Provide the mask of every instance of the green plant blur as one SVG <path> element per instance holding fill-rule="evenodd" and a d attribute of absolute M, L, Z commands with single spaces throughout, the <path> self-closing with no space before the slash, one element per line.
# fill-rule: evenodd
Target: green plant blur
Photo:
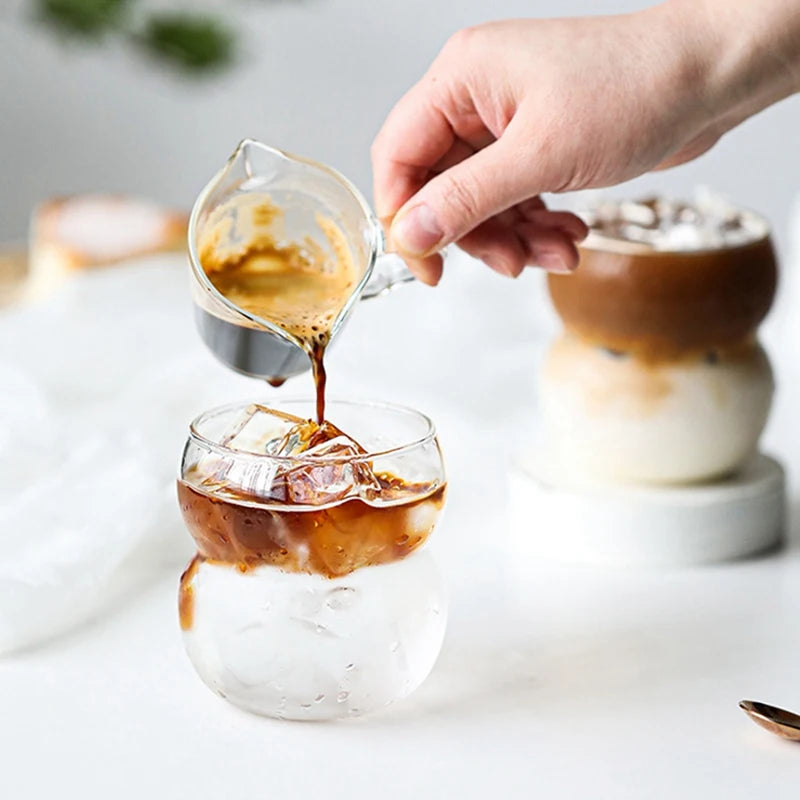
<path fill-rule="evenodd" d="M 139 16 L 139 21 L 135 23 L 132 11 L 138 0 L 33 0 L 35 20 L 61 37 L 91 42 L 115 37 L 174 68 L 191 74 L 205 74 L 226 68 L 235 62 L 237 49 L 237 33 L 224 20 L 212 14 L 182 10 L 151 11 Z"/>

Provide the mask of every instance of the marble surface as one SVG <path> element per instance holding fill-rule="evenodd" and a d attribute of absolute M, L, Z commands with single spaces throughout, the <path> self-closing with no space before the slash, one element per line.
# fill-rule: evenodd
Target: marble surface
<path fill-rule="evenodd" d="M 786 548 L 758 559 L 719 566 L 665 571 L 607 569 L 536 564 L 517 558 L 507 532 L 505 465 L 523 445 L 536 414 L 533 399 L 536 365 L 554 322 L 541 293 L 541 277 L 531 273 L 513 284 L 458 256 L 438 291 L 414 285 L 360 306 L 330 357 L 330 391 L 335 396 L 383 398 L 415 406 L 435 419 L 448 465 L 450 494 L 444 520 L 430 543 L 450 586 L 450 620 L 441 657 L 430 678 L 411 698 L 371 717 L 334 724 L 284 723 L 252 717 L 225 704 L 202 686 L 183 651 L 176 615 L 178 559 L 146 561 L 133 591 L 108 597 L 92 620 L 50 641 L 0 658 L 0 798 L 205 798 L 259 796 L 369 798 L 520 797 L 606 798 L 795 797 L 800 783 L 800 750 L 757 729 L 736 706 L 745 697 L 800 710 L 800 625 L 800 534 L 794 522 Z M 207 392 L 231 400 L 275 391 L 226 374 L 195 340 L 179 268 L 163 266 L 176 319 L 168 323 L 151 314 L 146 337 L 178 336 L 196 370 L 171 382 L 161 375 L 159 387 L 175 386 L 159 452 L 166 474 L 176 466 L 184 427 Z M 796 404 L 792 302 L 784 302 L 765 333 L 782 386 L 764 446 L 783 460 L 792 476 L 800 455 L 793 417 Z M 164 542 L 185 541 L 175 509 L 168 509 L 160 520 Z M 309 395 L 311 378 L 299 376 L 280 391 L 287 395 Z M 101 378 L 85 360 L 73 378 L 75 386 Z M 142 306 L 120 307 L 119 314 L 142 314 Z"/>

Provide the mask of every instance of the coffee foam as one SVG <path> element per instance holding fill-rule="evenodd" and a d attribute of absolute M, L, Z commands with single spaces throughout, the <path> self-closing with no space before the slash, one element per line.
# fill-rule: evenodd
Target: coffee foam
<path fill-rule="evenodd" d="M 591 247 L 605 247 L 627 251 L 696 252 L 736 247 L 754 243 L 768 236 L 769 227 L 766 221 L 757 214 L 737 207 L 707 189 L 698 188 L 692 203 L 658 196 L 645 198 L 636 201 L 605 199 L 581 213 L 592 231 L 584 246 Z"/>
<path fill-rule="evenodd" d="M 327 344 L 333 324 L 357 285 L 359 277 L 345 235 L 334 221 L 318 213 L 315 219 L 324 239 L 322 243 L 308 236 L 299 242 L 286 241 L 283 210 L 264 195 L 235 198 L 214 211 L 203 228 L 199 243 L 200 263 L 213 286 L 232 303 L 254 315 L 279 326 L 297 338 L 309 349 L 316 343 Z"/>

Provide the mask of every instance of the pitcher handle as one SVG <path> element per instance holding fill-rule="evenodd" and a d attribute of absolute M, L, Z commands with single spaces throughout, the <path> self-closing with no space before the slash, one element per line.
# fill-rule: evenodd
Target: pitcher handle
<path fill-rule="evenodd" d="M 402 258 L 397 253 L 384 253 L 377 258 L 371 275 L 361 294 L 362 300 L 382 296 L 398 286 L 415 280 L 414 276 L 408 269 Z"/>

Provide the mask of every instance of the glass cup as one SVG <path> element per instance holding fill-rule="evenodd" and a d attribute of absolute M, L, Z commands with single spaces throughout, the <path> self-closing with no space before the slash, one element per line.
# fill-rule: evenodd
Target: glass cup
<path fill-rule="evenodd" d="M 182 458 L 178 492 L 182 515 L 199 551 L 180 580 L 179 616 L 188 655 L 203 681 L 217 694 L 245 710 L 281 719 L 318 720 L 354 716 L 375 710 L 409 694 L 426 678 L 438 657 L 446 625 L 446 596 L 438 569 L 424 546 L 441 513 L 446 487 L 443 462 L 432 421 L 417 411 L 381 403 L 329 401 L 330 419 L 362 446 L 341 435 L 321 452 L 278 454 L 275 445 L 296 420 L 313 416 L 313 401 L 285 401 L 275 408 L 239 403 L 208 411 L 193 421 Z"/>

